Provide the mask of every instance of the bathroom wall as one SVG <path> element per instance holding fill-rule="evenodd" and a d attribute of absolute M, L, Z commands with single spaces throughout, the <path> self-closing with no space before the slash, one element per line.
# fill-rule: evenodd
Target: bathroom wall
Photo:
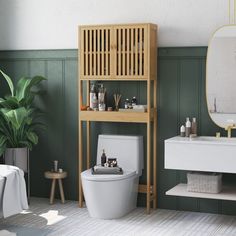
<path fill-rule="evenodd" d="M 0 42 L 0 50 L 41 49 L 72 49 L 77 48 L 77 26 L 83 24 L 103 24 L 141 22 L 148 22 L 157 23 L 160 27 L 159 42 L 159 46 L 206 46 L 210 37 L 216 28 L 224 24 L 228 24 L 228 0 L 146 0 L 104 0 L 100 1 L 96 0 L 65 0 L 6 0 L 0 0 L 0 29 L 1 33 Z"/>
<path fill-rule="evenodd" d="M 53 160 L 58 159 L 61 167 L 68 171 L 68 177 L 64 182 L 66 199 L 77 199 L 78 190 L 77 173 L 78 164 L 77 159 L 77 117 L 77 50 L 48 50 L 32 51 L 0 51 L 0 68 L 16 79 L 23 75 L 32 76 L 38 74 L 46 76 L 48 80 L 42 85 L 45 92 L 43 98 L 35 101 L 46 113 L 45 121 L 47 125 L 46 131 L 40 133 L 40 142 L 30 154 L 31 180 L 31 196 L 48 197 L 50 190 L 50 181 L 46 180 L 43 175 L 44 171 L 51 169 Z M 164 140 L 178 134 L 179 127 L 184 121 L 186 116 L 197 117 L 199 135 L 214 135 L 216 131 L 221 131 L 225 135 L 224 131 L 215 126 L 208 116 L 205 97 L 205 73 L 206 47 L 196 47 L 194 48 L 160 48 L 158 59 L 158 79 L 159 83 L 158 90 L 158 141 L 157 145 L 158 155 L 158 207 L 161 208 L 231 214 L 236 214 L 236 203 L 228 201 L 206 200 L 165 196 L 165 191 L 182 181 L 186 181 L 184 171 L 164 170 Z M 99 133 L 141 134 L 145 135 L 145 125 L 112 123 L 92 123 L 92 157 L 96 156 L 96 138 Z M 110 96 L 118 88 L 125 98 L 136 95 L 139 102 L 145 102 L 145 83 L 129 82 L 123 83 L 115 82 L 106 84 Z M 224 181 L 235 184 L 236 180 L 235 175 L 224 175 Z M 7 90 L 6 84 L 0 79 L 0 94 Z M 144 195 L 139 195 L 139 205 L 145 205 Z M 142 177 L 141 182 L 145 182 L 145 177 Z"/>
<path fill-rule="evenodd" d="M 222 136 L 226 136 L 226 132 L 222 129 L 217 127 L 211 120 L 208 114 L 206 102 L 205 85 L 206 53 L 206 48 L 171 48 L 161 49 L 159 52 L 159 108 L 160 110 L 158 119 L 159 129 L 158 131 L 159 135 L 158 142 L 159 140 L 159 175 L 158 179 L 159 189 L 159 205 L 164 208 L 209 212 L 229 214 L 235 214 L 236 202 L 201 199 L 164 196 L 165 192 L 174 185 L 181 182 L 186 182 L 186 171 L 166 170 L 162 169 L 164 165 L 164 140 L 179 133 L 179 126 L 184 123 L 186 117 L 196 117 L 198 121 L 198 131 L 199 135 L 207 135 L 214 136 L 216 132 L 221 132 Z M 236 176 L 227 174 L 223 176 L 224 182 L 231 184 L 236 181 Z"/>

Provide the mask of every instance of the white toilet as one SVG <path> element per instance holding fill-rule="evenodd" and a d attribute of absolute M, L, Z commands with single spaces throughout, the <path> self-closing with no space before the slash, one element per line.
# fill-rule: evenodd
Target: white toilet
<path fill-rule="evenodd" d="M 118 165 L 123 169 L 123 175 L 92 175 L 91 169 L 85 171 L 81 173 L 82 185 L 85 199 L 88 211 L 91 217 L 103 219 L 113 219 L 122 217 L 128 213 L 136 207 L 139 179 L 142 173 L 143 165 L 143 137 L 141 136 L 108 135 L 99 135 L 98 139 L 97 156 L 97 164 L 101 163 L 101 158 L 102 150 L 105 149 L 107 158 L 117 158 Z"/>

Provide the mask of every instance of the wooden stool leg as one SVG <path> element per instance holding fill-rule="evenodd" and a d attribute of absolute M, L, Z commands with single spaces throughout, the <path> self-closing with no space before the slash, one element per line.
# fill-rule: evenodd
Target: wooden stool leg
<path fill-rule="evenodd" d="M 51 191 L 50 198 L 50 204 L 53 204 L 54 199 L 55 189 L 56 179 L 52 179 Z"/>
<path fill-rule="evenodd" d="M 65 201 L 64 193 L 63 189 L 62 180 L 60 179 L 58 179 L 60 192 L 61 200 L 63 204 Z"/>

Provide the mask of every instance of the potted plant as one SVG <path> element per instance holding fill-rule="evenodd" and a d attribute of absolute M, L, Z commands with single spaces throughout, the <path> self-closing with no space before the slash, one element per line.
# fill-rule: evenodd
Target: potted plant
<path fill-rule="evenodd" d="M 28 170 L 27 166 L 27 162 L 28 150 L 31 150 L 33 146 L 38 143 L 38 136 L 36 132 L 37 126 L 43 124 L 38 120 L 39 116 L 39 110 L 35 108 L 33 102 L 35 96 L 40 92 L 32 89 L 36 86 L 42 81 L 47 79 L 41 76 L 36 76 L 32 78 L 24 77 L 19 79 L 15 87 L 10 77 L 1 70 L 0 69 L 0 73 L 7 83 L 10 90 L 10 94 L 5 96 L 4 98 L 0 98 L 0 157 L 4 154 L 5 162 L 6 164 L 15 165 L 17 166 L 26 172 Z"/>

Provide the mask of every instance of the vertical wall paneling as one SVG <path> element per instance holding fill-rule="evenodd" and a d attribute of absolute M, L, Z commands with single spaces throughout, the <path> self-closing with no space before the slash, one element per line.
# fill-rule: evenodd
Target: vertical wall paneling
<path fill-rule="evenodd" d="M 205 65 L 206 61 L 205 57 L 206 53 L 204 48 L 185 48 L 181 50 L 174 48 L 172 49 L 161 49 L 159 53 L 159 65 L 160 95 L 159 107 L 160 111 L 159 118 L 159 142 L 160 148 L 159 165 L 163 168 L 164 154 L 163 148 L 164 146 L 164 140 L 179 133 L 180 124 L 184 124 L 186 117 L 196 117 L 198 121 L 198 131 L 200 135 L 214 135 L 217 130 L 221 131 L 210 119 L 207 111 L 205 89 Z M 221 203 L 221 201 L 196 199 L 194 198 L 168 197 L 164 195 L 165 190 L 172 187 L 177 183 L 182 182 L 186 182 L 186 171 L 165 170 L 163 169 L 163 173 L 159 173 L 159 185 L 163 186 L 159 190 L 161 195 L 160 197 L 159 204 L 172 209 L 200 211 L 215 212 L 221 212 L 224 208 Z M 172 78 L 168 82 L 168 73 L 173 73 Z M 172 98 L 171 100 L 167 94 L 172 93 Z M 171 117 L 167 112 L 173 114 Z M 175 65 L 175 70 L 171 67 Z M 168 103 L 169 99 L 173 102 Z"/>
<path fill-rule="evenodd" d="M 75 158 L 77 151 L 77 129 L 78 131 L 77 124 L 77 109 L 74 107 L 78 107 L 77 90 L 77 81 L 75 78 L 76 75 L 73 69 L 77 68 L 77 61 L 73 59 L 69 60 L 65 60 L 64 81 L 65 79 L 64 94 L 65 94 L 64 99 L 64 105 L 65 103 L 64 112 L 64 141 L 63 145 L 64 151 L 64 160 L 63 165 L 65 169 L 70 170 L 69 176 L 71 181 L 67 181 L 65 185 L 65 190 L 68 194 L 72 188 L 76 190 L 71 197 L 76 199 L 77 193 L 78 188 L 74 187 L 77 186 L 77 173 L 76 169 L 71 170 L 71 162 L 73 161 L 75 166 L 77 166 L 77 158 Z"/>
<path fill-rule="evenodd" d="M 59 167 L 69 171 L 68 177 L 65 181 L 65 194 L 66 198 L 75 199 L 77 190 L 76 186 L 77 140 L 77 81 L 77 55 L 76 50 L 48 50 L 46 51 L 6 51 L 0 52 L 0 68 L 14 78 L 15 82 L 22 76 L 29 76 L 40 75 L 45 76 L 48 80 L 43 82 L 40 86 L 44 92 L 43 97 L 35 99 L 35 102 L 46 114 L 44 121 L 46 125 L 45 131 L 40 131 L 39 144 L 35 146 L 30 154 L 31 184 L 31 196 L 48 197 L 50 186 L 50 182 L 44 179 L 44 171 L 52 169 L 54 159 L 59 161 Z M 1 81 L 1 90 L 6 91 L 6 86 L 2 86 L 2 78 Z"/>
<path fill-rule="evenodd" d="M 0 68 L 16 79 L 23 75 L 33 76 L 39 74 L 49 78 L 41 86 L 46 91 L 42 98 L 35 101 L 46 114 L 45 121 L 47 125 L 46 131 L 40 132 L 40 141 L 30 154 L 31 168 L 31 188 L 33 196 L 48 197 L 50 188 L 49 180 L 44 179 L 43 172 L 52 168 L 53 160 L 59 160 L 59 166 L 68 171 L 68 177 L 65 181 L 65 198 L 70 199 L 76 199 L 77 193 L 77 145 L 78 141 L 77 132 L 77 109 L 78 105 L 77 88 L 77 50 L 49 50 L 44 51 L 0 51 Z M 197 117 L 198 123 L 198 134 L 203 135 L 214 135 L 219 130 L 224 136 L 226 132 L 217 127 L 211 120 L 207 111 L 205 89 L 205 76 L 206 48 L 159 48 L 158 83 L 158 157 L 157 161 L 158 173 L 158 207 L 162 208 L 231 214 L 236 214 L 236 202 L 166 196 L 165 192 L 181 181 L 186 181 L 186 171 L 164 170 L 164 140 L 178 134 L 180 125 L 184 123 L 186 117 Z M 114 59 L 118 61 L 119 67 L 115 69 L 118 74 L 144 73 L 140 67 L 138 71 L 133 71 L 132 69 L 137 60 L 143 60 L 142 48 L 146 46 L 140 45 L 139 40 L 142 42 L 143 29 L 138 29 L 122 31 L 117 28 L 115 35 L 118 47 Z M 86 51 L 83 58 L 86 62 L 82 72 L 89 76 L 97 73 L 109 77 L 109 69 L 103 70 L 106 65 L 106 58 L 110 56 L 106 41 L 110 39 L 109 31 L 100 30 L 91 32 L 86 30 L 83 36 L 91 38 L 91 44 L 85 45 Z M 146 130 L 144 124 L 100 123 L 91 122 L 92 146 L 91 151 L 92 163 L 95 163 L 97 151 L 96 146 L 98 133 L 143 134 L 146 139 Z M 140 104 L 146 104 L 146 88 L 144 82 L 112 82 L 114 83 L 104 82 L 107 92 L 108 105 L 113 106 L 113 93 L 122 93 L 121 107 L 124 105 L 125 98 L 131 98 L 135 95 Z M 227 174 L 223 176 L 223 180 L 232 184 L 236 183 L 236 176 Z M 135 44 L 118 45 L 120 40 L 130 36 Z M 0 96 L 7 88 L 5 82 L 0 78 Z M 137 202 L 141 205 L 146 201 L 141 193 Z M 101 38 L 100 42 L 93 42 L 94 34 Z M 100 63 L 96 69 L 91 67 L 97 59 Z M 124 68 L 122 64 L 124 60 L 130 61 Z M 141 177 L 141 181 L 145 182 L 145 177 Z"/>
<path fill-rule="evenodd" d="M 178 96 L 179 96 L 178 103 L 179 103 L 178 107 L 178 111 L 177 132 L 178 132 L 181 125 L 185 123 L 186 117 L 190 118 L 195 117 L 199 120 L 198 113 L 198 98 L 199 74 L 199 61 L 193 58 L 184 59 L 180 60 L 179 71 L 179 78 L 178 85 L 179 83 Z M 190 198 L 186 199 L 182 198 L 178 198 L 178 208 L 186 210 L 192 209 L 197 210 L 197 199 L 192 199 Z M 178 182 L 186 182 L 186 173 L 187 172 L 183 171 L 178 173 Z"/>
<path fill-rule="evenodd" d="M 176 177 L 176 170 L 170 170 L 168 171 L 164 170 L 164 140 L 169 137 L 176 135 L 176 130 L 178 115 L 178 66 L 178 60 L 174 58 L 167 58 L 163 57 L 158 59 L 159 63 L 159 78 L 159 86 L 158 93 L 159 91 L 158 112 L 158 134 L 159 144 L 158 151 L 159 149 L 158 158 L 158 184 L 159 188 L 157 188 L 158 192 L 158 206 L 162 205 L 164 208 L 171 209 L 176 209 L 176 201 L 174 197 L 165 196 L 165 192 L 170 188 L 174 186 L 177 182 Z"/>

